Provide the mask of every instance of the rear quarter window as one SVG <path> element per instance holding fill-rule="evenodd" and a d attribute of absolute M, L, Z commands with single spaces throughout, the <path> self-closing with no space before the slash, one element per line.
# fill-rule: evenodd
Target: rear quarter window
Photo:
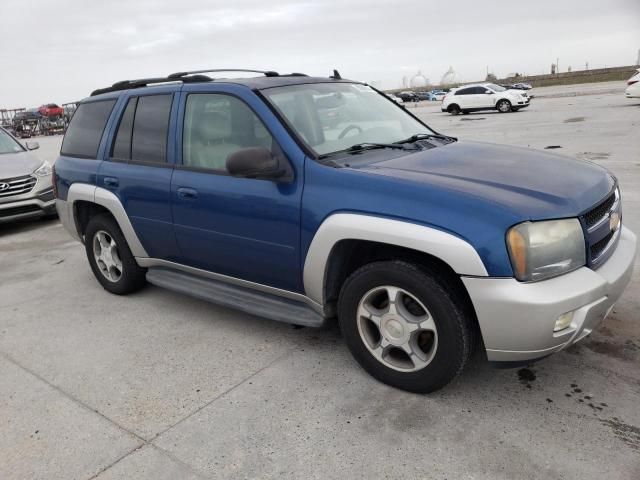
<path fill-rule="evenodd" d="M 71 121 L 64 138 L 61 150 L 61 155 L 74 157 L 87 158 L 96 158 L 101 139 L 108 119 L 115 104 L 115 100 L 100 101 L 87 103 L 79 105 Z"/>

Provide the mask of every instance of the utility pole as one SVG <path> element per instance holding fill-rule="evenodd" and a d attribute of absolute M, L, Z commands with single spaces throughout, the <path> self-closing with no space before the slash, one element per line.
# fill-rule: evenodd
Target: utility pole
<path fill-rule="evenodd" d="M 636 62 L 636 65 L 640 65 L 640 49 L 638 49 L 638 54 Z"/>
<path fill-rule="evenodd" d="M 559 59 L 557 56 L 556 63 L 556 73 L 560 74 L 559 63 Z"/>

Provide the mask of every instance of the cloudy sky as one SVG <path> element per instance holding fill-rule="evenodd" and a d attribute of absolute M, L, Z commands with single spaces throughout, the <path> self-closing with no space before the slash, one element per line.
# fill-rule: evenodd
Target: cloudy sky
<path fill-rule="evenodd" d="M 404 75 L 410 77 L 419 70 L 432 81 L 438 81 L 451 64 L 463 82 L 484 79 L 487 67 L 500 77 L 515 71 L 532 74 L 549 72 L 550 64 L 560 58 L 560 68 L 582 69 L 587 61 L 591 68 L 634 64 L 640 44 L 640 0 L 532 0 L 521 2 L 510 0 L 437 2 L 422 0 L 326 0 L 322 1 L 264 0 L 181 0 L 30 0 L 14 1 L 2 0 L 0 23 L 0 108 L 29 107 L 48 102 L 64 103 L 85 97 L 90 91 L 123 79 L 161 75 L 186 69 L 213 68 L 250 68 L 327 75 L 336 67 L 345 78 L 378 82 L 381 88 L 398 88 Z"/>

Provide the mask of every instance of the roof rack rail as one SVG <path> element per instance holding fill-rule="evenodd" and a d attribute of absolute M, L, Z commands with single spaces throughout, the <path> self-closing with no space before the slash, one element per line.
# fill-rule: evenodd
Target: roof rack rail
<path fill-rule="evenodd" d="M 307 76 L 306 74 L 300 73 L 280 74 L 274 71 L 268 71 L 245 69 L 207 69 L 203 70 L 189 71 L 171 73 L 166 77 L 159 77 L 130 80 L 125 80 L 114 83 L 112 86 L 92 91 L 91 96 L 117 91 L 143 87 L 154 84 L 177 82 L 190 83 L 211 81 L 214 79 L 203 73 L 228 72 L 236 72 L 259 73 L 267 77 L 290 76 Z"/>
<path fill-rule="evenodd" d="M 245 69 L 205 69 L 203 70 L 190 71 L 171 73 L 173 74 L 168 75 L 168 78 L 173 78 L 175 79 L 184 77 L 188 75 L 201 74 L 205 73 L 228 72 L 237 72 L 258 73 L 263 74 L 268 77 L 273 77 L 280 76 L 279 72 L 272 71 L 268 71 Z"/>
<path fill-rule="evenodd" d="M 114 83 L 112 86 L 95 90 L 89 96 L 94 96 L 106 93 L 143 87 L 154 84 L 181 82 L 185 83 L 190 82 L 203 82 L 210 81 L 213 79 L 205 75 L 196 75 L 185 78 L 179 77 L 158 77 L 129 80 L 125 80 Z"/>

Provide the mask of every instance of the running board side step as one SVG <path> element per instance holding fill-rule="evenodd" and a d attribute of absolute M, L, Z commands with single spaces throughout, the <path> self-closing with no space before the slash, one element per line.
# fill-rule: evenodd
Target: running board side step
<path fill-rule="evenodd" d="M 148 269 L 146 276 L 148 282 L 160 287 L 254 315 L 288 323 L 311 327 L 322 327 L 325 323 L 325 319 L 309 306 L 301 302 L 211 279 L 205 278 L 191 274 L 164 268 L 154 267 Z"/>

